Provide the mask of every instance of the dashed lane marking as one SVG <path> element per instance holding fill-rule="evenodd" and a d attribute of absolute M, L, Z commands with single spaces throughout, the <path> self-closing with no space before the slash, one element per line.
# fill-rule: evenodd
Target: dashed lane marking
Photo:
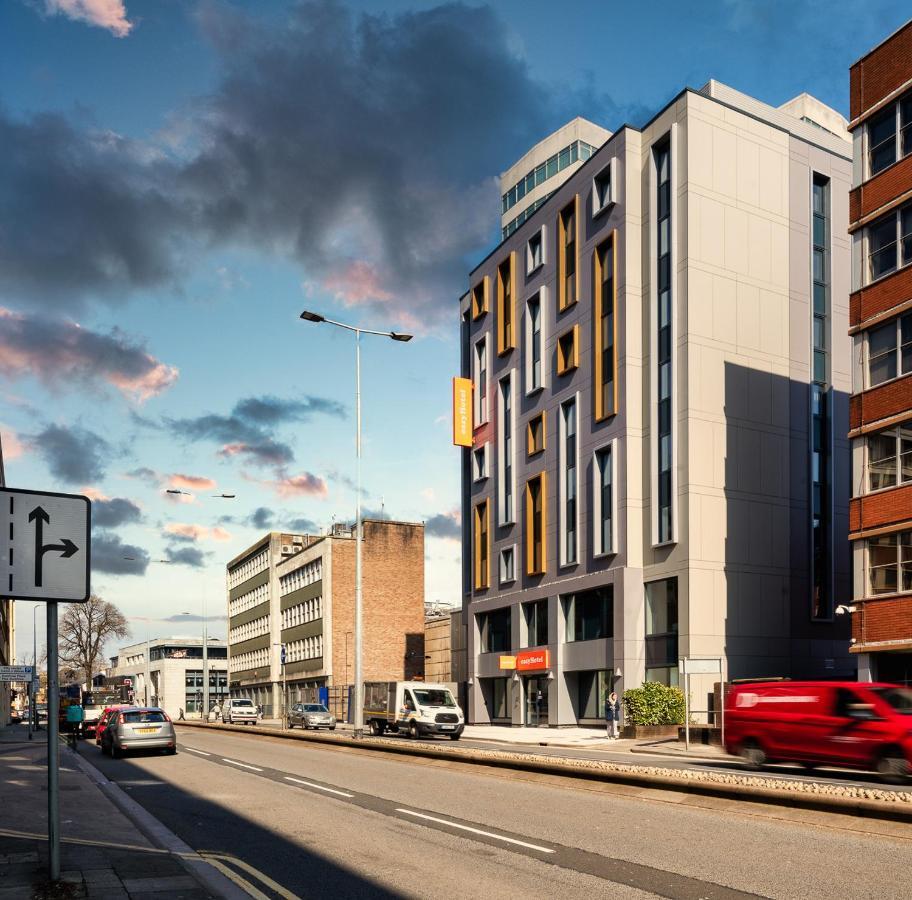
<path fill-rule="evenodd" d="M 328 792 L 337 795 L 349 798 L 352 798 L 356 795 L 300 779 L 289 776 L 283 776 L 285 780 L 319 790 Z"/>
<path fill-rule="evenodd" d="M 225 758 L 222 758 L 222 761 L 228 763 L 232 765 L 243 767 L 243 768 L 257 772 L 262 772 L 263 769 L 237 761 Z"/>
<path fill-rule="evenodd" d="M 541 852 L 551 854 L 556 852 L 552 849 L 548 848 L 465 825 L 404 808 L 396 808 L 396 812 L 441 824 L 456 829 L 469 832 Z"/>
<path fill-rule="evenodd" d="M 189 747 L 185 747 L 184 749 L 197 754 L 204 756 L 211 756 L 212 754 L 193 748 Z"/>

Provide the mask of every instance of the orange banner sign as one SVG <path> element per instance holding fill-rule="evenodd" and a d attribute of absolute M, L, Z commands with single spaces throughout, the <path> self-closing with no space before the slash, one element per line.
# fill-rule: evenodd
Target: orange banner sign
<path fill-rule="evenodd" d="M 456 377 L 453 381 L 453 442 L 455 446 L 471 447 L 473 442 L 472 437 L 472 381 L 466 378 Z"/>
<path fill-rule="evenodd" d="M 532 671 L 545 670 L 550 668 L 549 650 L 546 647 L 541 649 L 529 650 L 517 654 L 515 658 L 515 667 L 517 671 Z"/>

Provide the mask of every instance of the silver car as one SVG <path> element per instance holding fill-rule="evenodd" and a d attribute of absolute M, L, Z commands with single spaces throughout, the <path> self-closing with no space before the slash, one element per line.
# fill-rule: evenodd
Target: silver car
<path fill-rule="evenodd" d="M 334 730 L 336 726 L 336 719 L 323 704 L 313 703 L 298 703 L 293 706 L 289 713 L 287 722 L 289 730 L 298 724 L 305 729 L 312 728 L 316 729 L 323 728 Z"/>
<path fill-rule="evenodd" d="M 114 758 L 121 758 L 127 751 L 138 750 L 162 750 L 171 756 L 177 752 L 174 728 L 168 715 L 160 708 L 137 707 L 115 710 L 103 733 L 101 747 L 103 753 L 107 753 Z"/>

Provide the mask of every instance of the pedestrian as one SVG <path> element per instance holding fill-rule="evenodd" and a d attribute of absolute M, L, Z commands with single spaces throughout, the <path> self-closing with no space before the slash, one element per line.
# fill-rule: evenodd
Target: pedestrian
<path fill-rule="evenodd" d="M 620 700 L 616 692 L 612 691 L 606 700 L 605 707 L 605 715 L 607 727 L 607 737 L 616 740 L 619 736 L 618 732 L 620 719 L 621 705 Z"/>
<path fill-rule="evenodd" d="M 221 710 L 217 701 L 212 707 L 208 715 L 208 720 L 211 721 L 218 722 L 221 717 Z"/>
<path fill-rule="evenodd" d="M 184 720 L 185 720 L 184 708 L 179 708 L 179 721 Z"/>

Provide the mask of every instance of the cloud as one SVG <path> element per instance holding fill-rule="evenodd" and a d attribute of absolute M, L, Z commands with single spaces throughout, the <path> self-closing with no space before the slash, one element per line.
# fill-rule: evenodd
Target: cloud
<path fill-rule="evenodd" d="M 279 497 L 284 498 L 302 496 L 309 496 L 324 497 L 328 492 L 326 481 L 310 472 L 303 472 L 296 475 L 289 475 L 281 471 L 276 479 L 258 479 L 246 474 L 242 474 L 245 480 L 258 484 L 275 492 Z"/>
<path fill-rule="evenodd" d="M 275 466 L 281 466 L 293 461 L 294 455 L 291 447 L 286 444 L 269 439 L 257 443 L 237 442 L 224 445 L 218 452 L 219 457 L 227 458 L 240 457 L 258 465 Z"/>
<path fill-rule="evenodd" d="M 204 568 L 207 554 L 195 547 L 191 546 L 184 546 L 179 548 L 171 547 L 166 547 L 165 552 L 166 557 L 172 564 L 183 565 L 194 568 Z"/>
<path fill-rule="evenodd" d="M 15 431 L 4 425 L 0 425 L 0 439 L 2 439 L 2 457 L 5 462 L 21 457 L 24 451 L 24 444 Z"/>
<path fill-rule="evenodd" d="M 142 512 L 139 506 L 127 498 L 95 498 L 92 505 L 92 520 L 93 526 L 108 528 L 118 527 L 122 525 L 141 522 Z"/>
<path fill-rule="evenodd" d="M 289 532 L 297 534 L 308 534 L 315 535 L 321 533 L 317 524 L 311 520 L 306 518 L 295 518 L 285 523 L 283 519 L 283 530 L 287 529 Z"/>
<path fill-rule="evenodd" d="M 337 401 L 321 397 L 307 396 L 300 400 L 279 398 L 271 395 L 265 395 L 261 397 L 250 397 L 238 401 L 234 408 L 234 415 L 244 420 L 266 426 L 274 426 L 291 421 L 308 421 L 316 414 L 321 414 L 344 418 L 346 414 L 345 406 Z"/>
<path fill-rule="evenodd" d="M 26 302 L 72 311 L 92 302 L 124 303 L 131 291 L 177 287 L 208 250 L 239 246 L 280 256 L 300 266 L 302 280 L 345 303 L 380 312 L 392 326 L 427 329 L 451 317 L 452 298 L 463 291 L 467 262 L 488 247 L 501 210 L 497 174 L 507 162 L 581 110 L 597 118 L 623 118 L 611 101 L 539 84 L 514 46 L 513 32 L 491 7 L 450 3 L 421 11 L 386 14 L 359 13 L 335 0 L 296 3 L 274 22 L 215 4 L 200 4 L 196 20 L 213 47 L 217 81 L 174 125 L 187 137 L 178 148 L 161 140 L 134 140 L 99 129 L 79 128 L 63 115 L 0 116 L 0 184 L 9 186 L 0 197 L 0 220 L 17 224 L 0 246 L 0 289 Z M 56 0 L 96 23 L 129 23 L 117 0 Z M 319 85 L 318 89 L 287 91 L 286 85 Z"/>
<path fill-rule="evenodd" d="M 86 329 L 71 321 L 14 312 L 0 305 L 0 374 L 10 379 L 36 377 L 46 385 L 55 388 L 87 386 L 94 387 L 106 382 L 125 396 L 138 402 L 143 402 L 171 387 L 178 378 L 178 370 L 159 361 L 149 354 L 143 345 L 131 340 L 117 328 L 106 334 Z"/>
<path fill-rule="evenodd" d="M 448 513 L 439 514 L 429 517 L 425 522 L 425 534 L 429 536 L 458 541 L 462 538 L 461 516 L 458 510 L 454 510 Z"/>
<path fill-rule="evenodd" d="M 388 520 L 392 519 L 390 515 L 384 508 L 376 509 L 362 508 L 362 519 Z"/>
<path fill-rule="evenodd" d="M 126 37 L 135 25 L 126 19 L 127 12 L 122 0 L 44 0 L 45 9 L 48 14 L 61 14 L 72 20 L 85 22 L 91 25 L 103 28 L 120 38 Z"/>
<path fill-rule="evenodd" d="M 103 438 L 95 432 L 79 427 L 70 428 L 58 425 L 49 425 L 39 433 L 28 436 L 30 446 L 43 457 L 53 476 L 69 484 L 81 484 L 101 481 L 105 475 L 107 463 L 114 453 L 112 446 Z"/>
<path fill-rule="evenodd" d="M 259 507 L 248 517 L 248 522 L 252 527 L 260 529 L 269 529 L 274 521 L 275 514 L 271 509 L 264 507 Z"/>
<path fill-rule="evenodd" d="M 166 534 L 176 539 L 194 542 L 205 540 L 211 540 L 223 542 L 231 539 L 230 533 L 220 526 L 209 527 L 197 524 L 181 523 L 169 523 L 164 530 Z"/>
<path fill-rule="evenodd" d="M 178 473 L 174 473 L 167 476 L 167 480 L 170 487 L 177 489 L 196 490 L 214 490 L 217 485 L 216 481 L 210 478 L 203 476 L 197 476 Z"/>
<path fill-rule="evenodd" d="M 117 575 L 141 575 L 145 573 L 149 563 L 149 554 L 142 548 L 122 542 L 119 536 L 110 532 L 93 530 L 91 552 L 91 571 Z"/>

